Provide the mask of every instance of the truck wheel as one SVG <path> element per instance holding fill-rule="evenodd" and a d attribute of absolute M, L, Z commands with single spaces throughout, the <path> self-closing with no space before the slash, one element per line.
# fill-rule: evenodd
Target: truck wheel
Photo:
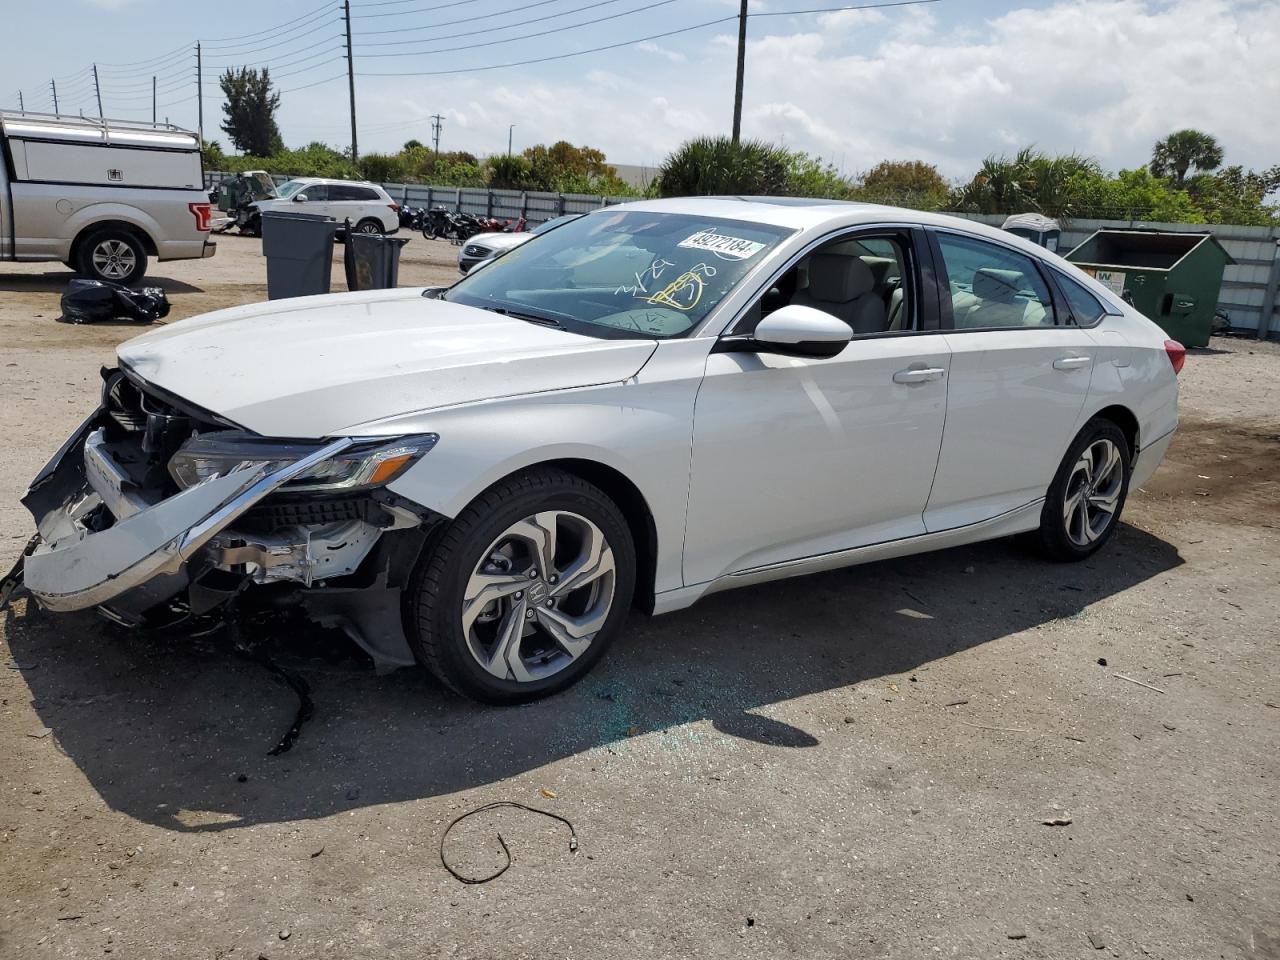
<path fill-rule="evenodd" d="M 508 704 L 540 699 L 566 688 L 590 670 L 623 627 L 629 611 L 636 575 L 635 548 L 626 522 L 616 505 L 598 488 L 558 469 L 538 468 L 501 481 L 477 497 L 446 529 L 413 573 L 404 608 L 406 633 L 418 659 L 455 692 L 487 703 Z"/>
<path fill-rule="evenodd" d="M 141 243 L 133 234 L 118 229 L 108 228 L 89 235 L 81 244 L 78 257 L 79 272 L 97 280 L 129 286 L 144 277 L 147 266 L 147 255 Z"/>

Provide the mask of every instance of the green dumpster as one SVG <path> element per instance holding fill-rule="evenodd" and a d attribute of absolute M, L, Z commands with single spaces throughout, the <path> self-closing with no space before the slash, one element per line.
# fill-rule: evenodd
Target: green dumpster
<path fill-rule="evenodd" d="M 1133 230 L 1101 229 L 1065 255 L 1067 259 L 1120 295 L 1126 295 L 1136 308 L 1185 346 L 1208 346 L 1225 266 L 1235 262 L 1218 241 L 1208 233 L 1179 233 Z"/>

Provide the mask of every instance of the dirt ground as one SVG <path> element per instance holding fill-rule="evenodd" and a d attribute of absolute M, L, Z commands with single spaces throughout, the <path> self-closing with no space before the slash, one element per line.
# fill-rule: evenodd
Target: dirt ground
<path fill-rule="evenodd" d="M 266 755 L 294 717 L 295 698 L 258 664 L 233 657 L 217 639 L 125 635 L 90 615 L 45 615 L 24 599 L 3 616 L 0 658 L 0 956 L 170 958 L 818 958 L 1280 958 L 1280 348 L 1218 340 L 1190 356 L 1182 376 L 1184 424 L 1161 471 L 1129 500 L 1124 524 L 1107 550 L 1081 566 L 1048 566 L 1014 543 L 996 542 L 717 595 L 683 613 L 634 623 L 603 665 L 574 691 L 526 708 L 484 709 L 445 693 L 419 670 L 380 677 L 347 650 L 304 634 L 285 638 L 284 661 L 310 682 L 316 712 L 290 753 Z M 0 420 L 8 454 L 0 460 L 0 565 L 16 557 L 32 526 L 17 500 L 31 476 L 95 402 L 98 368 L 134 327 L 55 324 L 65 271 L 0 266 Z M 156 266 L 177 318 L 266 296 L 257 242 L 229 237 L 214 260 Z M 512 809 L 465 821 L 448 839 L 458 869 L 484 874 L 502 865 L 499 831 L 515 861 L 494 883 L 464 887 L 441 868 L 438 847 L 445 824 L 472 806 L 515 799 L 570 818 L 581 846 L 571 854 L 563 825 Z M 406 247 L 401 283 L 449 281 L 456 248 L 416 239 Z"/>

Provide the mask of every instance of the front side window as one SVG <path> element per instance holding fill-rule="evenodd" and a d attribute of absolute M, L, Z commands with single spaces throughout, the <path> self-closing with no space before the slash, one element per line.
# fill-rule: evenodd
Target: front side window
<path fill-rule="evenodd" d="M 693 215 L 636 211 L 612 211 L 588 215 L 530 239 L 484 269 L 468 275 L 448 291 L 444 299 L 554 325 L 592 337 L 676 339 L 693 331 L 719 302 L 792 231 L 783 227 Z"/>
<path fill-rule="evenodd" d="M 289 199 L 295 194 L 306 188 L 307 184 L 297 180 L 291 180 L 285 182 L 276 189 L 276 195 L 282 199 Z"/>
<path fill-rule="evenodd" d="M 912 329 L 913 301 L 908 238 L 897 233 L 880 235 L 866 234 L 841 237 L 823 244 L 777 278 L 756 304 L 746 313 L 733 332 L 739 334 L 752 332 L 760 319 L 782 306 L 796 304 L 821 310 L 846 322 L 857 336 L 900 332 Z"/>
<path fill-rule="evenodd" d="M 978 240 L 953 234 L 939 233 L 937 237 L 948 285 L 955 330 L 1055 326 L 1055 315 L 1049 289 L 1032 259 L 1015 251 Z"/>

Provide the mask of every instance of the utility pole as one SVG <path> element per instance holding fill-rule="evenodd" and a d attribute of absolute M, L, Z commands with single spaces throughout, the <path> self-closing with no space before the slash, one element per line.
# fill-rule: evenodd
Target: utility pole
<path fill-rule="evenodd" d="M 55 115 L 59 114 L 59 109 L 56 85 L 56 80 L 51 79 L 51 86 L 55 111 Z"/>
<path fill-rule="evenodd" d="M 202 148 L 204 143 L 203 136 L 203 96 L 202 73 L 202 54 L 201 45 L 198 41 L 196 44 L 197 92 L 198 110 L 198 130 Z"/>
<path fill-rule="evenodd" d="M 358 162 L 357 132 L 356 107 L 354 81 L 354 65 L 352 49 L 352 38 L 350 4 L 349 0 L 344 0 L 343 8 L 345 21 L 346 35 L 346 56 L 348 68 L 351 132 L 351 151 L 353 164 Z"/>
<path fill-rule="evenodd" d="M 155 124 L 157 118 L 156 116 L 157 112 L 156 93 L 156 76 L 153 74 L 153 124 Z"/>
<path fill-rule="evenodd" d="M 507 155 L 509 158 L 512 154 L 512 143 L 513 131 L 516 124 L 510 124 L 509 127 L 508 146 Z"/>
<path fill-rule="evenodd" d="M 432 124 L 432 137 L 435 154 L 439 154 L 439 144 L 442 126 L 442 122 L 444 118 L 441 115 L 437 114 L 431 116 Z"/>
<path fill-rule="evenodd" d="M 732 141 L 737 144 L 740 139 L 745 67 L 748 8 L 748 0 L 741 0 L 737 56 L 737 65 L 732 133 Z"/>
<path fill-rule="evenodd" d="M 20 89 L 19 92 L 20 113 L 25 114 L 25 107 L 23 98 L 23 94 Z"/>
<path fill-rule="evenodd" d="M 93 72 L 95 91 L 100 120 L 104 116 L 101 97 L 98 73 L 96 62 L 93 66 Z"/>

